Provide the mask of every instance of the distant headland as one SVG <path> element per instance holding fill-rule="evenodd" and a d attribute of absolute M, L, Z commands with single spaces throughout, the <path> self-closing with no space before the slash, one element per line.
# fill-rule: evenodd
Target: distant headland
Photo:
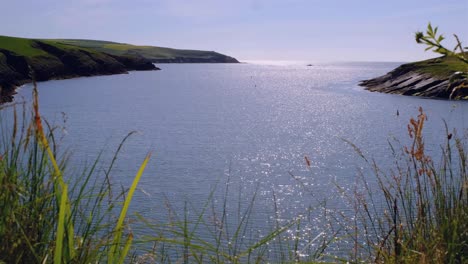
<path fill-rule="evenodd" d="M 468 100 L 468 82 L 467 78 L 468 68 L 467 64 L 461 61 L 457 58 L 453 56 L 444 56 L 438 58 L 412 63 L 404 64 L 383 76 L 368 80 L 361 81 L 360 85 L 366 87 L 366 90 L 386 93 L 417 96 L 446 99 L 464 100 Z"/>
<path fill-rule="evenodd" d="M 17 86 L 30 82 L 33 78 L 37 81 L 44 81 L 54 79 L 64 79 L 85 76 L 106 75 L 126 73 L 133 70 L 160 70 L 152 63 L 239 63 L 236 59 L 213 51 L 183 50 L 150 46 L 138 46 L 107 41 L 60 39 L 32 39 L 0 36 L 0 103 L 12 101 L 14 92 Z"/>

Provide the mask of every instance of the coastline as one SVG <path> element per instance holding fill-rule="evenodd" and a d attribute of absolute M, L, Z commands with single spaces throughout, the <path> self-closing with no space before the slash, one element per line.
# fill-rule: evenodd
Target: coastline
<path fill-rule="evenodd" d="M 16 84 L 8 84 L 8 86 L 4 86 L 0 85 L 0 105 L 3 104 L 13 102 L 14 97 L 17 93 L 17 90 L 24 86 L 33 82 L 30 78 L 29 80 L 25 80 L 17 81 Z M 76 75 L 60 76 L 56 76 L 53 78 L 37 81 L 38 83 L 56 80 L 65 80 L 72 79 L 89 77 L 106 76 L 122 74 L 127 74 L 132 71 L 149 71 L 162 70 L 156 66 L 155 69 L 149 70 L 131 70 L 119 73 L 100 74 L 86 75 Z"/>

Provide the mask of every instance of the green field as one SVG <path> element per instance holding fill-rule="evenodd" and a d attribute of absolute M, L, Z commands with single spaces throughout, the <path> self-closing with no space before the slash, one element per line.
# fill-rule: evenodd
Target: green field
<path fill-rule="evenodd" d="M 468 72 L 468 65 L 459 59 L 453 56 L 444 56 L 446 57 L 441 57 L 413 63 L 411 63 L 417 71 L 424 73 L 428 73 L 435 76 L 442 77 L 449 77 L 455 72 Z M 468 57 L 468 53 L 466 53 L 465 57 Z"/>
<path fill-rule="evenodd" d="M 139 56 L 154 62 L 191 62 L 234 63 L 239 62 L 234 58 L 212 51 L 188 50 L 167 48 L 163 47 L 149 46 L 141 46 L 107 41 L 72 39 L 42 39 L 38 40 L 4 36 L 0 36 L 0 49 L 4 49 L 26 57 L 43 56 L 49 56 L 46 52 L 34 45 L 36 41 L 40 41 L 64 50 L 85 50 L 88 52 L 102 52 L 114 55 L 124 55 Z"/>
<path fill-rule="evenodd" d="M 44 56 L 48 56 L 50 55 L 37 45 L 38 41 L 45 43 L 65 51 L 77 51 L 82 50 L 93 53 L 97 51 L 89 47 L 83 46 L 76 46 L 68 45 L 64 43 L 54 40 L 39 40 L 33 39 L 12 37 L 6 36 L 0 36 L 0 49 L 3 49 L 11 51 L 19 55 L 27 57 Z"/>
<path fill-rule="evenodd" d="M 232 62 L 238 62 L 237 60 L 228 56 L 212 51 L 190 50 L 176 49 L 152 46 L 142 46 L 106 41 L 90 40 L 68 39 L 58 39 L 54 40 L 50 40 L 61 44 L 81 47 L 88 48 L 115 55 L 138 55 L 155 62 Z"/>
<path fill-rule="evenodd" d="M 5 36 L 0 36 L 0 49 L 3 49 L 11 51 L 23 56 L 28 57 L 44 55 L 48 54 L 42 50 L 37 48 L 33 46 L 34 42 L 34 40 L 30 39 L 11 37 Z"/>

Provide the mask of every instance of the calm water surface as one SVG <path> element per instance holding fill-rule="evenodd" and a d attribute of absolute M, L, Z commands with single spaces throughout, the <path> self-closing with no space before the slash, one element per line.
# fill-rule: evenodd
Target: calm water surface
<path fill-rule="evenodd" d="M 112 176 L 113 181 L 128 186 L 147 152 L 152 151 L 153 156 L 140 184 L 140 189 L 131 207 L 148 217 L 163 220 L 167 211 L 164 201 L 169 201 L 174 208 L 181 208 L 184 201 L 189 201 L 194 211 L 200 209 L 217 183 L 215 201 L 221 201 L 225 184 L 229 181 L 231 192 L 228 207 L 246 209 L 255 191 L 257 204 L 253 217 L 255 230 L 262 234 L 262 226 L 272 221 L 273 204 L 276 200 L 278 217 L 286 219 L 305 212 L 308 207 L 326 199 L 328 208 L 347 211 L 347 204 L 338 193 L 336 184 L 351 190 L 361 167 L 366 172 L 365 163 L 345 140 L 352 142 L 361 149 L 367 157 L 375 159 L 383 168 L 391 166 L 392 160 L 387 141 L 395 137 L 408 143 L 406 126 L 409 118 L 418 114 L 417 110 L 421 105 L 429 118 L 426 127 L 427 149 L 436 149 L 445 139 L 443 120 L 460 134 L 466 133 L 468 122 L 468 103 L 400 96 L 367 92 L 356 84 L 361 80 L 381 75 L 399 65 L 395 63 L 342 63 L 317 65 L 309 67 L 303 65 L 217 64 L 162 64 L 162 71 L 144 72 L 133 72 L 129 74 L 44 82 L 39 84 L 41 111 L 49 121 L 65 125 L 66 133 L 62 145 L 74 150 L 73 163 L 80 166 L 91 163 L 99 151 L 106 149 L 104 160 L 110 160 L 111 155 L 125 135 L 131 131 L 139 131 L 125 145 Z M 312 236 L 320 232 L 318 223 L 325 221 L 318 212 L 307 230 Z M 19 92 L 20 97 L 30 98 L 31 85 L 26 85 Z M 311 160 L 311 169 L 306 166 L 304 155 Z"/>

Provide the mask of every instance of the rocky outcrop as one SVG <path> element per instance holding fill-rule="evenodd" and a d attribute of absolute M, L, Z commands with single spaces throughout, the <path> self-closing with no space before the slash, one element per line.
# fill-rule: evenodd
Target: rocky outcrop
<path fill-rule="evenodd" d="M 149 70 L 153 70 L 158 69 L 159 71 L 159 68 L 155 67 L 152 62 L 147 59 L 143 58 L 144 57 L 137 56 L 119 55 L 119 56 L 107 54 L 110 56 L 120 63 L 124 65 L 127 69 L 137 70 L 138 71 Z"/>
<path fill-rule="evenodd" d="M 0 49 L 0 104 L 4 102 L 9 102 L 13 100 L 13 95 L 16 87 L 28 81 L 29 66 L 25 58 L 17 55 L 9 51 Z"/>
<path fill-rule="evenodd" d="M 404 64 L 392 71 L 380 77 L 362 81 L 359 85 L 366 87 L 367 90 L 374 92 L 381 92 L 385 93 L 406 95 L 448 99 L 455 99 L 468 100 L 468 81 L 465 72 L 453 72 L 449 74 L 441 75 L 432 74 L 428 72 L 421 71 L 416 64 Z"/>
<path fill-rule="evenodd" d="M 33 77 L 36 81 L 44 81 L 54 79 L 63 79 L 84 76 L 107 75 L 125 73 L 132 70 L 160 70 L 148 60 L 141 57 L 131 56 L 124 56 L 110 55 L 105 53 L 76 48 L 77 49 L 63 49 L 57 46 L 51 45 L 42 41 L 35 41 L 33 44 L 35 48 L 45 51 L 43 55 L 28 57 L 19 55 L 5 49 L 0 49 L 0 103 L 12 101 L 15 87 L 32 81 Z"/>

